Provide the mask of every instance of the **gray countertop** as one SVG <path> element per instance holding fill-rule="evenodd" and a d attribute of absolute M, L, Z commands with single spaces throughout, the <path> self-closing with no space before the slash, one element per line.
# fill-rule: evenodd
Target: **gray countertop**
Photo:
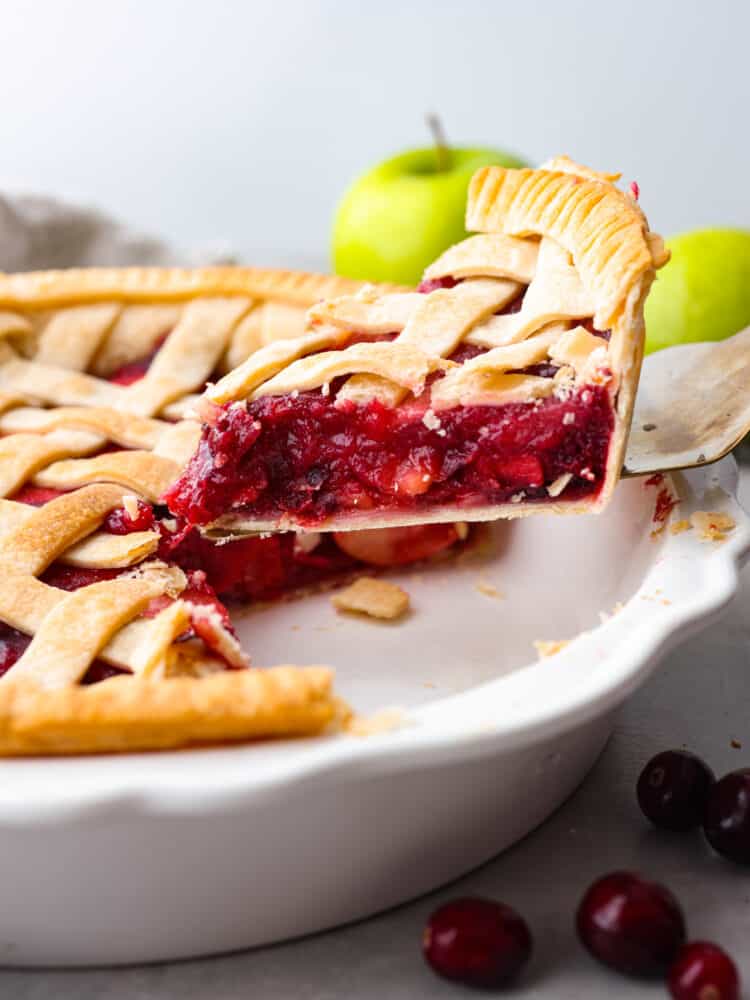
<path fill-rule="evenodd" d="M 634 868 L 668 884 L 684 903 L 691 936 L 713 939 L 725 946 L 737 959 L 746 981 L 750 985 L 750 947 L 747 930 L 750 917 L 750 871 L 732 867 L 711 854 L 699 835 L 672 837 L 650 830 L 638 811 L 633 792 L 637 774 L 648 757 L 662 748 L 685 745 L 705 756 L 718 773 L 750 763 L 750 566 L 743 572 L 741 589 L 722 621 L 674 652 L 621 711 L 615 733 L 595 768 L 579 790 L 545 825 L 505 854 L 440 892 L 365 922 L 285 945 L 208 960 L 114 970 L 0 972 L 0 996 L 22 1000 L 158 1000 L 236 1000 L 250 996 L 259 1000 L 394 1000 L 475 995 L 434 978 L 424 967 L 419 952 L 420 933 L 427 915 L 441 901 L 458 894 L 485 894 L 511 903 L 525 915 L 535 933 L 535 954 L 528 972 L 514 995 L 541 1000 L 599 1000 L 606 995 L 629 998 L 666 995 L 662 987 L 632 983 L 600 969 L 582 952 L 573 932 L 573 912 L 584 889 L 595 876 L 616 868 Z M 750 474 L 744 474 L 745 506 L 750 497 Z"/>

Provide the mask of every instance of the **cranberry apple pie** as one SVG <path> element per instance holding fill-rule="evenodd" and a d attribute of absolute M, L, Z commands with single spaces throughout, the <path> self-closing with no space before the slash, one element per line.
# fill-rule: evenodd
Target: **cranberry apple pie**
<path fill-rule="evenodd" d="M 337 529 L 514 517 L 540 511 L 577 512 L 602 510 L 619 477 L 643 352 L 643 305 L 656 270 L 669 258 L 660 238 L 651 232 L 634 194 L 618 190 L 615 175 L 597 173 L 560 157 L 539 170 L 487 167 L 474 175 L 468 197 L 467 228 L 476 232 L 432 263 L 417 291 L 362 290 L 313 305 L 306 334 L 263 347 L 206 391 L 199 409 L 205 424 L 198 450 L 166 497 L 171 509 L 190 523 L 234 530 Z"/>

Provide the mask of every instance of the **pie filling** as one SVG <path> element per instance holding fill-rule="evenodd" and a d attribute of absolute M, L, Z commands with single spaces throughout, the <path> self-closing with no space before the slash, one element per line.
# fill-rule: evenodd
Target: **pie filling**
<path fill-rule="evenodd" d="M 171 510 L 192 524 L 206 524 L 231 511 L 259 520 L 292 516 L 296 522 L 313 528 L 336 515 L 362 511 L 421 511 L 458 506 L 468 509 L 523 500 L 543 502 L 552 496 L 570 500 L 595 497 L 602 487 L 613 424 L 611 397 L 605 386 L 589 385 L 538 400 L 506 404 L 457 407 L 433 413 L 418 404 L 391 409 L 374 400 L 364 405 L 338 405 L 319 390 L 225 406 L 210 425 L 205 425 L 200 445 L 182 476 L 164 497 Z"/>

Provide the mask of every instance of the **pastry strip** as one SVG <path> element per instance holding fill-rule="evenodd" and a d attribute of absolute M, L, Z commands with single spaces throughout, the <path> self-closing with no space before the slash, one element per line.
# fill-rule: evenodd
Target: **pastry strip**
<path fill-rule="evenodd" d="M 141 613 L 152 598 L 160 594 L 161 586 L 155 579 L 143 578 L 135 579 L 121 578 L 88 585 L 70 593 L 66 593 L 40 624 L 29 646 L 11 670 L 15 682 L 25 680 L 41 688 L 60 688 L 79 682 L 109 639 L 129 621 Z"/>
<path fill-rule="evenodd" d="M 118 677 L 90 686 L 77 686 L 51 691 L 39 691 L 24 684 L 0 684 L 0 755 L 63 754 L 164 749 L 198 743 L 312 735 L 321 733 L 337 717 L 338 703 L 332 693 L 332 672 L 324 667 L 301 668 L 281 666 L 270 669 L 219 673 L 209 677 L 157 679 Z"/>

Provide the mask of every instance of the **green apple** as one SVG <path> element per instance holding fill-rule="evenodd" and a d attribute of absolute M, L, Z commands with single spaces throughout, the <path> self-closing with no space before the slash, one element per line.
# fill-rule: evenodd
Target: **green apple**
<path fill-rule="evenodd" d="M 525 166 L 516 156 L 486 148 L 445 148 L 430 147 L 412 150 L 390 158 L 358 178 L 343 196 L 335 216 L 332 245 L 334 269 L 340 275 L 370 281 L 387 281 L 410 285 L 418 283 L 426 266 L 451 245 L 465 237 L 464 217 L 468 184 L 473 173 L 482 166 L 494 164 L 510 167 Z"/>
<path fill-rule="evenodd" d="M 722 340 L 750 324 L 750 230 L 732 229 L 703 229 L 681 234 L 666 242 L 673 255 L 668 264 L 660 271 L 648 297 L 645 308 L 647 353 L 680 343 Z"/>

